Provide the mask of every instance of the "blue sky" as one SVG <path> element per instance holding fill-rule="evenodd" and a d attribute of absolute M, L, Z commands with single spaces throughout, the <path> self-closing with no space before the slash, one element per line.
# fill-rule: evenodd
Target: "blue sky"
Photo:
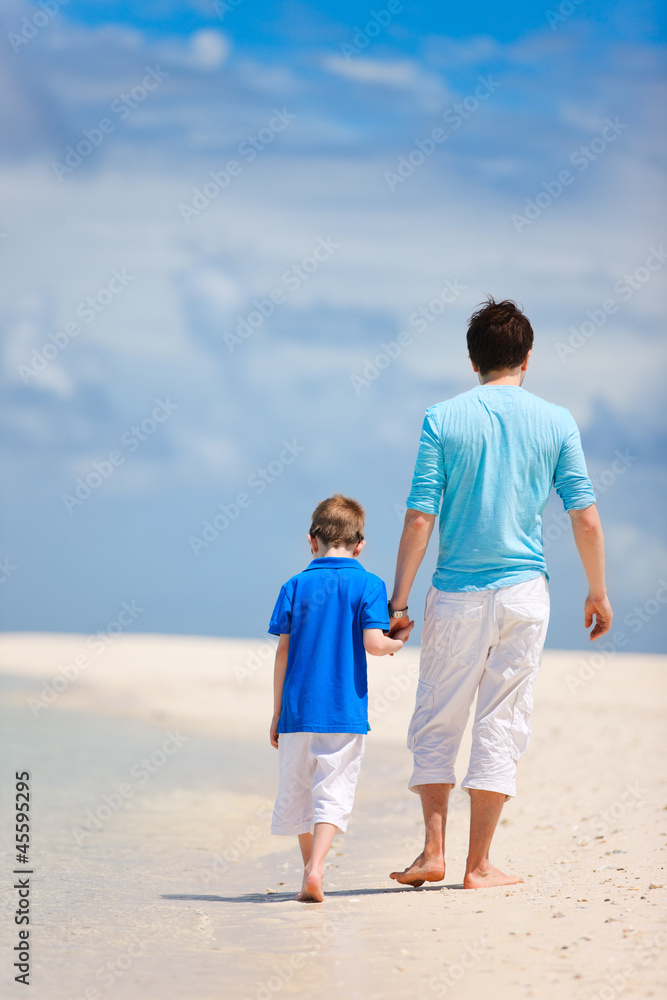
<path fill-rule="evenodd" d="M 161 34 L 180 34 L 222 23 L 239 45 L 250 46 L 265 44 L 281 47 L 286 43 L 314 44 L 346 41 L 351 29 L 364 26 L 372 17 L 372 12 L 386 12 L 388 3 L 364 6 L 354 2 L 307 4 L 295 0 L 279 3 L 256 0 L 250 3 L 245 0 L 203 0 L 191 3 L 154 1 L 139 4 L 123 2 L 101 3 L 97 0 L 78 0 L 75 7 L 68 7 L 67 17 L 88 25 L 127 24 Z M 552 22 L 559 27 L 573 16 L 587 20 L 597 32 L 622 39 L 657 41 L 661 36 L 661 6 L 655 2 L 610 2 L 606 0 L 583 0 L 539 6 L 528 0 L 501 5 L 490 3 L 447 5 L 432 2 L 394 3 L 397 16 L 391 22 L 390 39 L 392 46 L 419 49 L 425 38 L 443 36 L 458 38 L 489 36 L 501 42 L 511 41 Z"/>
<path fill-rule="evenodd" d="M 12 569 L 1 589 L 4 628 L 94 632 L 115 619 L 124 600 L 143 607 L 134 630 L 261 636 L 280 584 L 308 560 L 303 536 L 315 503 L 338 489 L 359 497 L 368 509 L 366 565 L 389 581 L 424 408 L 475 383 L 465 355 L 465 320 L 487 292 L 523 303 L 538 337 L 526 388 L 570 408 L 580 426 L 608 537 L 610 587 L 626 648 L 653 651 L 664 646 L 666 612 L 655 596 L 665 578 L 664 351 L 664 49 L 655 5 L 582 3 L 554 25 L 532 3 L 450 10 L 432 4 L 406 4 L 365 44 L 355 46 L 355 32 L 386 6 L 238 3 L 219 17 L 210 3 L 70 4 L 19 42 L 39 7 L 13 0 L 2 9 L 5 84 L 2 243 L 5 556 Z M 547 513 L 553 609 L 550 646 L 581 649 L 584 584 L 569 531 L 561 531 L 556 504 Z M 412 605 L 421 605 L 435 554 L 429 553 Z M 393 359 L 402 330 L 413 337 Z"/>

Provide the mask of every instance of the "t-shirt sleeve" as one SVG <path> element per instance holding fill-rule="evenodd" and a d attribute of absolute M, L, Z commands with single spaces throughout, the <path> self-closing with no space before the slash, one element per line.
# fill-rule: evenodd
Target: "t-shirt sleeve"
<path fill-rule="evenodd" d="M 423 424 L 411 488 L 407 501 L 407 507 L 435 515 L 439 514 L 442 497 L 446 482 L 446 475 L 444 465 L 444 455 L 440 434 L 435 427 L 432 415 L 427 411 Z"/>
<path fill-rule="evenodd" d="M 563 441 L 554 476 L 554 486 L 564 505 L 565 511 L 585 509 L 595 503 L 596 499 L 592 484 L 588 476 L 586 464 L 581 443 L 580 434 L 574 419 L 568 411 Z"/>
<path fill-rule="evenodd" d="M 375 578 L 365 592 L 361 612 L 361 628 L 379 628 L 387 631 L 390 627 L 386 587 L 383 581 Z"/>
<path fill-rule="evenodd" d="M 288 589 L 286 584 L 281 589 L 281 590 L 272 614 L 268 632 L 274 635 L 288 634 L 291 632 L 292 610 L 292 603 Z"/>

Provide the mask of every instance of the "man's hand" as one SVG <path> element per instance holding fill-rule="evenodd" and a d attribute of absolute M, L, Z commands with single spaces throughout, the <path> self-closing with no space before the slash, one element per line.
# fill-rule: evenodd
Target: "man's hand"
<path fill-rule="evenodd" d="M 270 740 L 271 744 L 274 748 L 278 749 L 279 743 L 279 739 L 277 729 L 278 724 L 279 720 L 279 716 L 274 716 L 272 719 L 270 729 Z"/>
<path fill-rule="evenodd" d="M 589 594 L 585 602 L 585 629 L 591 628 L 595 616 L 595 625 L 590 635 L 590 640 L 594 640 L 609 631 L 612 622 L 613 614 L 610 603 L 606 596 L 602 598 L 594 598 Z"/>
<path fill-rule="evenodd" d="M 414 620 L 390 633 L 390 637 L 394 639 L 398 639 L 406 642 L 410 633 L 414 627 L 415 623 Z M 404 622 L 404 618 L 395 620 L 399 622 Z"/>
<path fill-rule="evenodd" d="M 399 618 L 390 618 L 390 625 L 389 636 L 392 638 L 405 638 L 397 633 L 406 630 L 407 636 L 414 626 L 414 621 L 406 625 L 406 622 L 409 622 L 409 616 L 407 614 Z"/>
<path fill-rule="evenodd" d="M 610 604 L 606 596 L 605 574 L 604 539 L 597 507 L 593 504 L 586 508 L 569 510 L 575 542 L 580 556 L 589 586 L 589 592 L 585 602 L 585 628 L 590 628 L 595 617 L 595 625 L 590 634 L 590 639 L 594 640 L 609 631 L 613 615 Z"/>
<path fill-rule="evenodd" d="M 409 621 L 409 616 L 405 615 L 398 619 L 390 619 L 391 624 L 388 636 L 393 639 L 399 639 L 406 643 L 410 633 L 414 627 L 414 621 Z M 389 655 L 393 656 L 395 654 L 391 653 Z M 407 625 L 404 623 L 408 621 Z"/>

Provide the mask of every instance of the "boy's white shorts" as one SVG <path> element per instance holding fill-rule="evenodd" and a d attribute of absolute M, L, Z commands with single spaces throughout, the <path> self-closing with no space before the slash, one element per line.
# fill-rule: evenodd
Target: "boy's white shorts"
<path fill-rule="evenodd" d="M 408 733 L 408 745 L 415 759 L 409 787 L 430 783 L 455 783 L 455 761 L 472 703 L 477 694 L 469 768 L 461 786 L 516 795 L 516 766 L 527 747 L 531 733 L 530 716 L 533 705 L 533 690 L 540 664 L 549 616 L 549 593 L 545 576 L 541 576 L 508 587 L 470 592 L 444 592 L 431 587 L 427 596 L 416 704 Z"/>
<path fill-rule="evenodd" d="M 272 820 L 271 833 L 278 835 L 294 835 L 311 832 L 315 823 L 325 822 L 337 825 L 339 833 L 345 833 L 353 804 L 357 781 L 365 748 L 365 735 L 342 733 L 317 733 L 300 732 L 279 734 L 279 789 Z"/>

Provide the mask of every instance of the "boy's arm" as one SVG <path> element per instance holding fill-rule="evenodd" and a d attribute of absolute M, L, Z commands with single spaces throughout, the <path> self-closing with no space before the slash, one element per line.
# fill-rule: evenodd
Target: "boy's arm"
<path fill-rule="evenodd" d="M 270 741 L 273 747 L 278 748 L 278 736 L 277 729 L 281 712 L 283 691 L 288 655 L 290 634 L 281 634 L 276 652 L 274 667 L 274 700 L 273 715 L 270 728 Z"/>
<path fill-rule="evenodd" d="M 571 518 L 575 542 L 588 580 L 589 592 L 585 602 L 585 628 L 592 626 L 595 615 L 595 624 L 589 639 L 594 640 L 609 631 L 613 614 L 606 592 L 605 572 L 604 538 L 597 507 L 593 504 L 583 509 L 573 509 L 568 511 Z"/>
<path fill-rule="evenodd" d="M 393 653 L 401 649 L 409 634 L 414 627 L 414 621 L 411 621 L 408 625 L 394 633 L 394 638 L 384 634 L 382 630 L 378 628 L 367 628 L 363 629 L 363 640 L 365 651 L 372 655 L 380 656 L 388 654 L 393 655 Z"/>

